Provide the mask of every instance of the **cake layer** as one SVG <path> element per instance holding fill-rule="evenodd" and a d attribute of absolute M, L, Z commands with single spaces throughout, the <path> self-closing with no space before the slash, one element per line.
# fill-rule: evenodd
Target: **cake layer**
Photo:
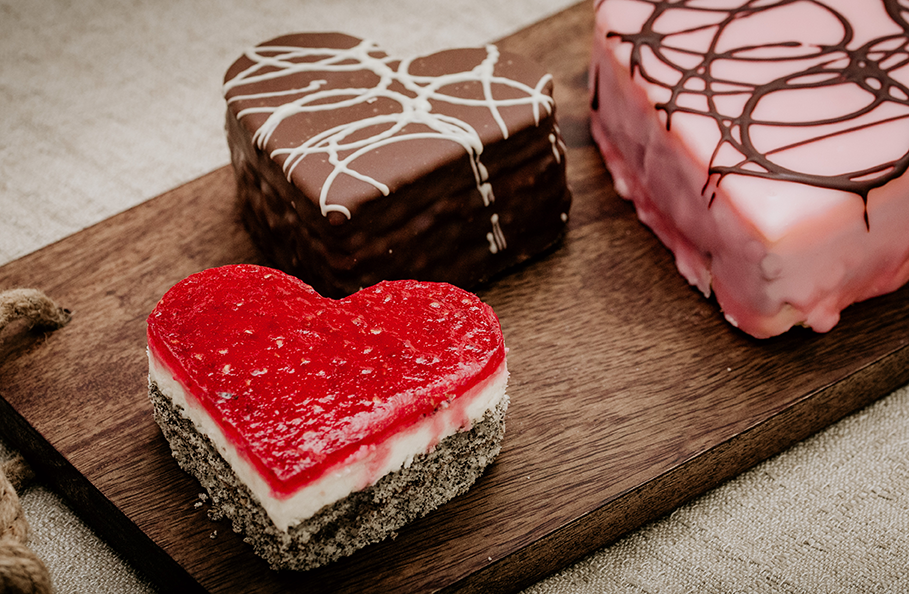
<path fill-rule="evenodd" d="M 503 436 L 508 397 L 503 398 L 469 429 L 446 437 L 427 453 L 416 455 L 408 466 L 386 475 L 376 483 L 324 507 L 314 515 L 286 530 L 278 529 L 243 481 L 239 479 L 209 438 L 197 432 L 193 424 L 154 383 L 150 385 L 150 395 L 156 418 L 180 466 L 198 479 L 211 498 L 212 519 L 228 518 L 235 531 L 244 534 L 256 553 L 276 569 L 308 570 L 350 554 L 363 547 L 395 535 L 398 529 L 468 490 L 499 453 Z"/>
<path fill-rule="evenodd" d="M 384 279 L 412 278 L 448 282 L 468 289 L 554 245 L 564 232 L 571 201 L 565 178 L 564 149 L 556 122 L 551 77 L 540 67 L 519 56 L 501 53 L 494 47 L 452 50 L 412 60 L 392 60 L 372 43 L 341 34 L 295 34 L 265 42 L 237 61 L 224 76 L 228 108 L 226 130 L 236 176 L 240 214 L 256 243 L 276 266 L 305 280 L 326 296 L 340 297 Z"/>
<path fill-rule="evenodd" d="M 758 338 L 781 334 L 796 324 L 822 331 L 830 331 L 847 305 L 897 289 L 909 279 L 909 238 L 903 223 L 909 216 L 909 91 L 907 24 L 899 7 L 891 2 L 856 3 L 842 0 L 753 3 L 732 0 L 712 3 L 635 0 L 602 0 L 596 4 L 596 28 L 591 66 L 592 98 L 591 131 L 614 178 L 617 192 L 634 202 L 638 215 L 673 252 L 681 274 L 706 295 L 714 294 L 728 321 Z"/>

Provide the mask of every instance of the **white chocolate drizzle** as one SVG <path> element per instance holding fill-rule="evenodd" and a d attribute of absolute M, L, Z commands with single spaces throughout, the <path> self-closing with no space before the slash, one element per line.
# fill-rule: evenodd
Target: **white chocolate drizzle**
<path fill-rule="evenodd" d="M 227 103 L 287 96 L 288 101 L 276 106 L 246 107 L 237 113 L 238 119 L 251 114 L 268 114 L 267 120 L 254 132 L 253 141 L 264 151 L 269 140 L 283 121 L 293 115 L 345 108 L 382 99 L 391 99 L 400 105 L 400 112 L 377 115 L 333 127 L 300 142 L 298 146 L 274 149 L 270 154 L 272 158 L 284 155 L 283 171 L 289 182 L 295 169 L 306 156 L 324 154 L 333 168 L 322 186 L 319 199 L 321 213 L 339 212 L 349 219 L 352 213 L 344 205 L 328 203 L 328 195 L 334 181 L 343 174 L 370 184 L 385 196 L 391 192 L 387 184 L 356 170 L 355 165 L 357 158 L 378 148 L 410 140 L 432 138 L 451 141 L 461 145 L 469 157 L 477 189 L 486 208 L 496 201 L 487 169 L 481 160 L 483 145 L 478 133 L 468 122 L 432 110 L 431 101 L 487 108 L 506 139 L 510 132 L 499 110 L 503 107 L 530 105 L 535 123 L 539 124 L 542 109 L 551 115 L 554 103 L 552 97 L 543 92 L 552 75 L 545 74 L 534 87 L 493 73 L 499 58 L 499 50 L 493 45 L 486 46 L 486 58 L 471 70 L 435 76 L 421 76 L 410 73 L 411 59 L 401 60 L 395 68 L 394 59 L 385 55 L 374 42 L 365 40 L 348 49 L 268 45 L 254 47 L 244 54 L 253 63 L 224 84 L 223 94 L 235 88 L 300 73 L 373 71 L 380 83 L 370 88 L 324 88 L 326 80 L 314 80 L 304 87 L 279 91 L 233 95 Z M 479 81 L 484 97 L 476 99 L 453 96 L 441 91 L 444 86 Z M 493 255 L 505 248 L 506 242 L 496 215 L 490 217 L 493 229 L 487 235 Z M 504 85 L 524 92 L 522 97 L 495 100 L 492 85 Z M 409 124 L 420 124 L 429 129 L 416 132 L 403 130 Z M 356 135 L 368 129 L 379 130 L 363 139 Z M 392 83 L 399 83 L 407 93 L 392 90 Z M 562 159 L 555 142 L 550 137 L 557 160 Z"/>
<path fill-rule="evenodd" d="M 561 154 L 566 151 L 566 146 L 562 140 L 560 130 L 557 124 L 554 124 L 553 132 L 549 136 L 549 140 L 551 144 L 554 157 L 557 163 L 561 163 Z"/>
<path fill-rule="evenodd" d="M 490 252 L 495 254 L 507 247 L 507 245 L 504 234 L 499 223 L 499 217 L 497 213 L 493 213 L 490 219 L 492 227 L 492 231 L 487 233 L 486 237 L 490 244 Z"/>

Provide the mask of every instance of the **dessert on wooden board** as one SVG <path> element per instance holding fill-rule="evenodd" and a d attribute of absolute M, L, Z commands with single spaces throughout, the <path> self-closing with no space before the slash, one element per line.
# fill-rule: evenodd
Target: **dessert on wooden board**
<path fill-rule="evenodd" d="M 325 296 L 342 297 L 384 279 L 413 279 L 448 282 L 469 289 L 555 245 L 564 232 L 571 202 L 565 174 L 565 150 L 556 121 L 551 76 L 525 57 L 499 51 L 495 46 L 455 49 L 413 59 L 397 60 L 385 54 L 375 43 L 338 33 L 302 33 L 282 36 L 250 49 L 226 71 L 223 89 L 228 108 L 226 130 L 236 177 L 240 216 L 254 240 L 273 265 L 304 280 Z"/>
<path fill-rule="evenodd" d="M 401 527 L 468 489 L 500 452 L 508 403 L 506 353 L 498 317 L 478 297 L 450 284 L 404 280 L 382 282 L 338 301 L 321 296 L 300 280 L 274 269 L 251 265 L 234 265 L 205 270 L 180 281 L 163 296 L 148 318 L 149 393 L 156 419 L 180 466 L 197 478 L 209 494 L 214 517 L 227 517 L 273 568 L 304 570 L 324 564 L 394 534 Z"/>
<path fill-rule="evenodd" d="M 909 279 L 909 176 L 909 11 L 894 0 L 752 1 L 732 0 L 715 2 L 638 0 L 599 0 L 596 4 L 596 22 L 591 67 L 591 131 L 615 180 L 616 192 L 633 201 L 639 217 L 674 254 L 680 273 L 708 297 L 712 292 L 730 323 L 759 338 L 781 334 L 796 324 L 827 332 L 838 322 L 842 310 L 853 303 L 896 290 Z"/>

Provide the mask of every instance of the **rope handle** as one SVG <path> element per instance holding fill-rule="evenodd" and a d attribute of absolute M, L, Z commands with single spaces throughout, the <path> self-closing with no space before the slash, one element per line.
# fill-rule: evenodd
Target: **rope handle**
<path fill-rule="evenodd" d="M 39 289 L 19 288 L 0 292 L 0 330 L 17 320 L 24 319 L 28 321 L 30 327 L 57 329 L 67 324 L 71 318 L 71 312 L 58 306 Z"/>
<path fill-rule="evenodd" d="M 43 562 L 27 545 L 29 527 L 17 493 L 34 479 L 34 473 L 19 454 L 0 465 L 0 593 L 21 594 L 51 594 L 53 590 L 48 570 Z M 56 329 L 65 325 L 71 320 L 71 312 L 58 306 L 39 289 L 13 289 L 0 292 L 0 331 L 17 320 L 26 320 L 29 328 Z"/>
<path fill-rule="evenodd" d="M 27 545 L 29 528 L 16 491 L 26 485 L 35 477 L 20 454 L 2 464 L 0 471 L 0 592 L 15 594 L 51 594 L 53 590 L 48 570 L 42 561 Z"/>

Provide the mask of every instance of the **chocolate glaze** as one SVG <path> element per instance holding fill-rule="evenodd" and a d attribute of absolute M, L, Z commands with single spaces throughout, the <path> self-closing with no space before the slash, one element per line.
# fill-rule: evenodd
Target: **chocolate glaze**
<path fill-rule="evenodd" d="M 238 201 L 245 225 L 274 265 L 305 280 L 323 294 L 339 298 L 384 279 L 412 278 L 447 282 L 469 288 L 555 244 L 564 230 L 571 199 L 565 180 L 564 149 L 555 119 L 551 79 L 540 67 L 519 56 L 498 53 L 494 48 L 458 49 L 404 62 L 391 59 L 375 46 L 343 34 L 290 34 L 267 42 L 237 60 L 226 73 L 227 133 L 238 184 Z M 266 134 L 277 107 L 296 100 L 300 106 Z M 418 117 L 408 117 L 408 109 L 421 109 L 413 99 L 432 85 L 438 86 L 425 94 L 430 108 Z M 251 77 L 277 70 L 266 63 L 280 59 L 287 74 L 260 80 Z M 321 61 L 326 67 L 308 65 L 293 73 L 294 63 Z M 486 64 L 493 79 L 472 75 Z M 295 47 L 313 55 L 287 58 Z M 390 145 L 378 140 L 394 128 Z M 358 150 L 356 158 L 346 165 L 338 164 Z"/>
<path fill-rule="evenodd" d="M 783 180 L 850 192 L 860 197 L 865 205 L 865 223 L 868 227 L 867 203 L 869 192 L 904 174 L 909 166 L 909 142 L 902 157 L 876 165 L 835 175 L 818 175 L 785 167 L 774 161 L 774 153 L 797 146 L 806 145 L 836 136 L 847 142 L 849 133 L 865 128 L 867 124 L 858 124 L 830 133 L 821 130 L 820 126 L 848 123 L 889 102 L 909 107 L 909 88 L 890 73 L 909 62 L 909 24 L 906 18 L 909 11 L 896 0 L 881 0 L 887 12 L 903 33 L 882 36 L 857 47 L 850 47 L 853 40 L 853 27 L 845 16 L 819 0 L 779 0 L 772 2 L 749 0 L 734 8 L 706 8 L 703 3 L 690 0 L 637 0 L 652 7 L 652 13 L 639 32 L 621 34 L 610 31 L 607 35 L 632 45 L 630 69 L 651 83 L 671 90 L 671 99 L 655 106 L 666 114 L 666 127 L 670 130 L 673 114 L 684 112 L 705 116 L 715 121 L 722 138 L 713 153 L 704 190 L 705 194 L 727 175 L 736 174 Z M 832 43 L 813 45 L 797 41 L 736 48 L 722 52 L 715 50 L 724 30 L 740 19 L 795 2 L 809 2 L 834 17 L 842 26 L 841 38 Z M 776 92 L 830 87 L 855 83 L 874 98 L 860 109 L 836 118 L 802 122 L 760 120 L 753 114 L 763 99 Z M 671 34 L 659 31 L 660 18 L 679 10 L 708 12 L 718 16 L 709 50 L 700 54 L 685 49 L 687 56 L 698 55 L 697 65 L 683 67 L 671 55 Z M 747 84 L 740 80 L 724 80 L 713 73 L 716 61 L 739 60 L 743 62 L 795 62 L 788 57 L 759 57 L 755 49 L 800 48 L 799 59 L 811 63 L 807 67 L 763 83 Z M 805 141 L 763 153 L 755 147 L 750 132 L 753 125 L 768 126 L 819 126 L 817 136 Z M 750 95 L 740 115 L 720 114 L 714 97 L 727 93 L 740 94 L 745 92 Z M 682 93 L 696 93 L 688 82 L 699 78 L 708 109 L 698 110 L 678 102 Z M 681 77 L 673 85 L 648 68 L 642 55 L 645 50 Z M 723 147 L 731 147 L 741 155 L 741 161 L 730 165 L 716 165 L 716 157 Z M 594 94 L 591 108 L 597 109 L 597 98 Z M 886 126 L 890 121 L 875 122 L 874 126 Z M 897 119 L 909 118 L 908 112 Z M 710 200 L 716 196 L 713 189 Z"/>

